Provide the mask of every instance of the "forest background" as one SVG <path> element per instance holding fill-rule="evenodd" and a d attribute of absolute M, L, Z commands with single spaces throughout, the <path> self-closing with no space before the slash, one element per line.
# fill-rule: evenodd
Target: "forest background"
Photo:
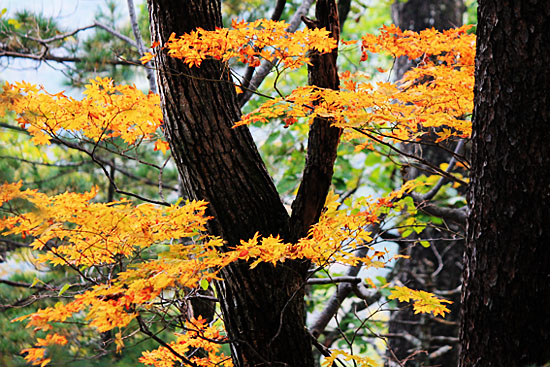
<path fill-rule="evenodd" d="M 405 144 L 393 145 L 373 139 L 378 145 L 362 144 L 372 149 L 356 154 L 353 144 L 340 144 L 332 184 L 337 205 L 353 211 L 374 205 L 362 198 L 357 208 L 353 202 L 360 196 L 389 197 L 395 208 L 376 213 L 381 220 L 367 232 L 373 236 L 370 259 L 382 260 L 389 272 L 359 273 L 357 265 L 350 261 L 351 267 L 334 266 L 308 276 L 308 322 L 318 353 L 325 355 L 325 363 L 341 353 L 342 359 L 351 359 L 352 363 L 410 365 L 434 364 L 454 365 L 457 357 L 458 297 L 460 290 L 461 251 L 452 255 L 450 248 L 461 248 L 465 231 L 464 214 L 459 214 L 466 204 L 464 183 L 467 178 L 468 154 L 461 139 L 446 145 L 436 137 L 424 141 L 426 146 Z M 144 149 L 129 162 L 127 152 L 110 154 L 108 148 L 100 154 L 92 154 L 93 162 L 85 159 L 86 153 L 51 145 L 44 155 L 10 119 L 14 115 L 6 115 L 3 124 L 2 180 L 13 182 L 22 179 L 27 187 L 54 194 L 61 188 L 77 192 L 89 191 L 94 185 L 99 187 L 99 201 L 112 202 L 125 194 L 154 202 L 175 201 L 183 193 L 174 163 L 166 159 L 166 147 L 161 140 L 142 141 Z M 2 19 L 3 59 L 8 68 L 14 57 L 35 58 L 42 64 L 54 63 L 75 96 L 90 77 L 109 76 L 117 82 L 138 81 L 142 89 L 156 89 L 150 77 L 148 83 L 138 59 L 145 53 L 132 37 L 148 39 L 148 15 L 144 4 L 138 7 L 136 23 L 140 25 L 140 33 L 124 21 L 125 13 L 118 1 L 106 4 L 86 38 L 84 32 L 47 42 L 69 31 L 38 15 L 6 13 Z M 70 363 L 93 365 L 116 361 L 117 365 L 134 362 L 145 351 L 174 339 L 164 331 L 178 321 L 185 330 L 182 318 L 201 313 L 192 299 L 212 300 L 219 296 L 209 286 L 210 279 L 202 278 L 196 290 L 171 305 L 180 315 L 163 318 L 153 312 L 148 322 L 139 321 L 133 328 L 143 333 L 115 334 L 110 329 L 100 332 L 79 327 L 79 319 L 61 326 L 65 333 L 80 342 L 68 348 L 53 348 L 52 359 Z M 57 344 L 48 340 L 28 350 L 29 331 L 9 322 L 13 318 L 83 292 L 71 270 L 39 266 L 36 270 L 20 271 L 2 280 L 4 313 L 3 324 L 11 337 L 3 340 L 7 366 L 22 363 L 22 357 L 15 357 L 20 349 L 27 348 L 27 358 L 47 344 Z M 252 129 L 267 167 L 288 210 L 303 174 L 307 126 L 286 118 L 283 124 L 254 125 Z M 382 1 L 365 3 L 340 1 L 339 6 L 343 39 L 359 39 L 366 33 L 376 33 L 381 25 L 395 22 L 405 25 L 406 5 Z M 339 70 L 362 71 L 380 82 L 398 80 L 410 66 L 389 56 L 377 55 L 360 64 L 361 53 L 355 45 L 344 45 L 340 51 Z M 429 291 L 453 300 L 450 318 L 441 319 L 443 312 L 428 307 L 432 314 L 415 315 L 407 303 L 397 303 L 390 298 L 407 299 L 407 294 L 390 296 L 402 285 Z M 281 14 L 263 2 L 223 2 L 226 27 L 235 18 L 252 20 L 272 15 L 292 22 L 296 11 L 305 5 L 288 2 Z M 262 95 L 288 94 L 297 86 L 307 84 L 307 71 L 303 68 L 280 76 L 278 71 L 268 76 L 259 90 L 261 94 L 248 102 L 241 98 L 245 112 L 252 111 L 262 103 Z M 36 262 L 28 250 L 24 238 L 3 238 L 8 271 L 27 269 Z M 475 22 L 475 4 L 455 2 L 457 17 L 454 23 Z M 391 196 L 405 182 L 418 177 L 414 195 L 407 189 Z M 122 354 L 116 353 L 129 337 L 136 337 Z M 211 321 L 219 323 L 219 312 L 208 307 Z M 409 256 L 399 259 L 398 267 L 388 260 L 398 253 Z M 335 319 L 330 325 L 319 323 L 325 315 Z M 235 64 L 242 77 L 251 69 Z M 438 284 L 440 274 L 445 276 L 445 290 Z M 163 249 L 162 245 L 146 256 L 152 256 Z M 432 145 L 438 145 L 439 153 L 431 153 Z M 436 208 L 457 209 L 451 214 Z M 345 299 L 352 291 L 357 298 Z M 86 279 L 92 271 L 79 274 Z M 202 344 L 202 350 L 212 352 Z"/>

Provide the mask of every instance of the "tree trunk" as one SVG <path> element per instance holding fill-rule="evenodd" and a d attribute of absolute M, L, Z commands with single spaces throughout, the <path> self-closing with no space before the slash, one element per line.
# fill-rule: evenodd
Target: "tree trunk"
<path fill-rule="evenodd" d="M 164 117 L 164 126 L 174 159 L 183 180 L 187 196 L 193 199 L 203 199 L 209 201 L 209 214 L 213 216 L 208 226 L 210 234 L 220 236 L 230 245 L 238 244 L 240 240 L 250 238 L 257 232 L 263 235 L 278 235 L 287 240 L 296 240 L 318 219 L 330 184 L 334 159 L 330 160 L 332 146 L 338 142 L 333 133 L 324 133 L 329 127 L 328 122 L 313 124 L 312 129 L 319 131 L 322 137 L 314 144 L 304 172 L 304 180 L 310 174 L 329 184 L 318 184 L 301 189 L 304 193 L 297 198 L 292 219 L 288 215 L 258 153 L 247 127 L 231 128 L 240 117 L 236 94 L 226 65 L 214 60 L 204 61 L 199 68 L 189 68 L 180 61 L 161 53 L 157 61 L 157 76 Z M 286 262 L 277 266 L 262 264 L 251 271 L 245 262 L 226 267 L 222 273 L 223 280 L 217 287 L 226 329 L 231 341 L 232 355 L 235 366 L 313 366 L 313 361 L 310 337 L 305 328 L 304 281 L 309 266 L 303 262 Z M 189 32 L 198 27 L 212 30 L 221 25 L 220 0 L 148 0 L 151 22 L 152 41 L 166 42 L 173 31 L 178 35 Z M 331 167 L 320 172 L 315 168 L 319 161 Z M 319 1 L 326 11 L 334 7 L 326 5 L 334 1 Z M 332 144 L 324 144 L 326 139 L 330 139 Z M 308 174 L 308 166 L 314 166 Z"/>
<path fill-rule="evenodd" d="M 453 302 L 449 307 L 451 311 L 443 320 L 424 314 L 415 314 L 409 305 L 400 303 L 401 308 L 391 314 L 389 329 L 390 335 L 402 335 L 389 340 L 388 366 L 397 365 L 395 360 L 404 361 L 404 366 L 456 366 L 458 362 L 458 322 L 460 310 L 460 293 L 458 289 L 461 283 L 462 263 L 464 241 L 452 239 L 451 233 L 428 227 L 418 236 L 412 237 L 424 240 L 438 238 L 442 240 L 429 240 L 431 246 L 428 248 L 406 241 L 400 243 L 400 252 L 409 258 L 399 260 L 396 266 L 397 279 L 412 289 L 420 289 L 431 292 L 438 291 L 449 292 L 445 297 Z M 427 28 L 434 28 L 440 31 L 461 25 L 464 6 L 461 0 L 410 0 L 405 2 L 397 1 L 392 5 L 392 17 L 395 24 L 401 28 L 418 32 Z M 452 155 L 442 149 L 428 145 L 423 146 L 421 150 L 417 150 L 415 144 L 406 144 L 401 148 L 412 154 L 421 154 L 423 158 L 437 166 L 450 160 Z M 406 56 L 396 60 L 396 79 L 400 79 L 413 64 Z M 413 179 L 425 173 L 409 166 L 406 179 Z M 446 224 L 455 233 L 465 233 L 465 228 L 453 223 Z M 427 137 L 424 142 L 431 139 Z"/>
<path fill-rule="evenodd" d="M 473 122 L 472 170 L 470 192 L 470 211 L 465 262 L 461 332 L 461 367 L 541 365 L 550 361 L 550 247 L 547 242 L 550 237 L 550 74 L 550 2 L 543 0 L 520 1 L 482 0 L 479 4 L 475 96 Z"/>

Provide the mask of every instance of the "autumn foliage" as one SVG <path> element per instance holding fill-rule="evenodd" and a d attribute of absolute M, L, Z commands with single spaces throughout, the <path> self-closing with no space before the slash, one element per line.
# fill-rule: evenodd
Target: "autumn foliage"
<path fill-rule="evenodd" d="M 357 257 L 354 250 L 371 242 L 369 225 L 378 223 L 381 217 L 404 210 L 404 197 L 422 184 L 411 181 L 381 199 L 361 198 L 348 206 L 342 205 L 337 195 L 330 194 L 320 220 L 296 243 L 285 243 L 281 238 L 254 236 L 233 245 L 206 234 L 206 202 L 196 201 L 179 202 L 169 205 L 137 204 L 125 199 L 109 203 L 96 202 L 96 189 L 85 193 L 64 193 L 53 196 L 22 188 L 21 183 L 4 183 L 0 188 L 0 204 L 7 215 L 0 220 L 0 233 L 30 239 L 32 248 L 40 254 L 36 261 L 51 266 L 67 266 L 80 275 L 86 286 L 75 291 L 71 300 L 17 319 L 35 330 L 48 333 L 25 351 L 28 362 L 43 366 L 50 362 L 44 351 L 51 344 L 65 345 L 69 337 L 54 333 L 57 324 L 76 318 L 81 319 L 99 332 L 113 331 L 118 350 L 131 335 L 127 328 L 133 323 L 142 324 L 147 313 L 158 306 L 157 301 L 177 292 L 193 294 L 217 280 L 220 269 L 235 261 L 246 261 L 252 268 L 263 262 L 278 266 L 287 260 L 306 259 L 323 268 L 335 263 L 354 265 L 361 261 L 366 267 L 383 267 L 391 257 L 385 251 L 373 250 L 369 256 Z M 385 53 L 394 57 L 405 56 L 418 61 L 418 66 L 409 71 L 400 82 L 372 82 L 367 74 L 345 72 L 341 74 L 342 90 L 330 90 L 311 86 L 297 88 L 289 94 L 266 101 L 259 108 L 235 122 L 235 126 L 282 119 L 287 127 L 296 123 L 310 123 L 316 117 L 329 117 L 334 125 L 344 129 L 344 138 L 356 144 L 358 150 L 382 142 L 416 141 L 426 133 L 436 133 L 439 140 L 470 136 L 475 39 L 464 27 L 440 33 L 434 30 L 415 33 L 391 26 L 382 28 L 380 35 L 364 35 L 361 40 L 362 59 L 366 60 L 370 53 Z M 116 86 L 111 80 L 98 78 L 86 86 L 83 100 L 76 100 L 61 93 L 51 94 L 39 87 L 25 82 L 5 84 L 0 95 L 1 112 L 14 111 L 20 126 L 30 133 L 35 144 L 44 145 L 61 136 L 95 143 L 119 139 L 118 145 L 138 145 L 144 141 L 155 141 L 155 149 L 165 152 L 169 148 L 159 132 L 162 122 L 159 95 L 144 94 L 134 86 Z M 257 66 L 262 60 L 269 60 L 282 70 L 298 68 L 309 62 L 308 49 L 327 52 L 338 46 L 325 29 L 314 29 L 288 33 L 284 22 L 260 20 L 250 23 L 233 21 L 233 29 L 201 30 L 180 36 L 173 35 L 166 45 L 153 45 L 156 53 L 165 52 L 192 67 L 199 67 L 208 58 Z M 173 366 L 180 360 L 195 366 L 231 365 L 230 359 L 221 352 L 220 345 L 226 341 L 221 324 L 210 324 L 195 314 L 175 336 L 174 341 L 144 354 L 140 361 L 146 365 Z M 392 289 L 391 298 L 413 302 L 415 311 L 444 315 L 448 310 L 442 300 L 430 294 L 398 286 Z M 334 351 L 328 365 L 336 358 L 352 359 L 365 365 L 369 363 L 344 351 Z M 25 201 L 31 209 L 22 213 L 11 211 L 10 203 L 15 200 Z M 109 278 L 88 277 L 86 270 L 92 267 L 109 271 Z M 207 355 L 184 357 L 191 348 L 201 348 Z M 145 63 L 156 55 L 150 52 L 142 59 Z"/>

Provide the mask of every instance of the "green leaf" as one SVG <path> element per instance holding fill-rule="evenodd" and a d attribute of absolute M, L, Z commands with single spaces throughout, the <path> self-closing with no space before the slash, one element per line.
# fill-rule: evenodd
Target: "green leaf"
<path fill-rule="evenodd" d="M 204 279 L 203 279 L 200 281 L 200 285 L 202 289 L 206 291 L 209 287 L 209 283 L 208 280 Z"/>
<path fill-rule="evenodd" d="M 431 246 L 429 245 L 431 245 L 429 241 L 420 241 L 420 243 L 423 247 L 427 248 Z"/>
<path fill-rule="evenodd" d="M 60 290 L 58 295 L 60 296 L 68 290 L 68 289 L 72 286 L 68 283 L 64 285 Z"/>

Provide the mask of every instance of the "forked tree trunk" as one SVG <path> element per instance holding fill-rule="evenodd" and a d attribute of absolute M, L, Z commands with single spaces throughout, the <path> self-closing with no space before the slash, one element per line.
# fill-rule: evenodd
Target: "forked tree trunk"
<path fill-rule="evenodd" d="M 550 89 L 550 2 L 546 0 L 520 1 L 480 0 L 478 12 L 476 77 L 473 123 L 472 167 L 470 193 L 470 210 L 463 292 L 463 315 L 461 325 L 461 367 L 487 367 L 541 365 L 550 361 Z"/>
<path fill-rule="evenodd" d="M 190 198 L 203 199 L 209 201 L 209 214 L 214 217 L 208 224 L 209 233 L 222 237 L 230 245 L 238 244 L 239 240 L 251 238 L 257 231 L 263 235 L 279 235 L 288 240 L 295 240 L 318 219 L 329 184 L 302 189 L 304 199 L 297 199 L 296 212 L 290 219 L 258 153 L 248 129 L 244 127 L 233 129 L 233 124 L 241 118 L 235 91 L 226 65 L 216 61 L 206 61 L 198 68 L 188 68 L 183 63 L 162 53 L 157 60 L 157 76 L 165 122 L 164 126 L 175 162 L 184 181 L 185 190 Z M 310 338 L 305 328 L 304 281 L 307 270 L 307 262 L 286 262 L 276 267 L 264 264 L 251 271 L 245 262 L 229 266 L 222 272 L 223 280 L 217 287 L 225 324 L 231 343 L 233 361 L 236 366 L 313 366 Z M 152 41 L 166 42 L 173 31 L 179 36 L 200 27 L 211 30 L 222 26 L 219 0 L 148 0 L 151 23 Z M 320 129 L 322 138 L 314 144 L 322 153 L 328 148 L 324 141 L 329 134 L 322 133 L 328 126 L 327 121 Z M 315 164 L 320 160 L 332 167 L 334 160 L 328 163 L 326 156 L 321 154 L 321 158 L 313 156 L 306 165 L 314 165 L 312 174 L 318 174 Z M 330 181 L 333 168 L 320 172 L 321 179 Z M 310 205 L 306 198 L 313 198 Z"/>
<path fill-rule="evenodd" d="M 388 347 L 392 351 L 387 353 L 389 366 L 398 366 L 397 359 L 407 366 L 456 366 L 458 362 L 458 322 L 460 310 L 460 293 L 458 289 L 461 283 L 462 261 L 464 246 L 464 240 L 453 240 L 454 234 L 449 231 L 428 227 L 419 235 L 420 239 L 429 241 L 431 246 L 427 248 L 405 241 L 400 243 L 400 252 L 408 257 L 397 262 L 396 267 L 397 278 L 404 284 L 411 288 L 434 292 L 442 291 L 448 293 L 445 298 L 454 302 L 449 307 L 451 312 L 443 319 L 424 314 L 415 314 L 409 304 L 403 303 L 401 308 L 391 313 L 389 332 L 393 337 L 389 339 Z M 462 0 L 409 0 L 395 2 L 392 7 L 392 17 L 395 24 L 401 28 L 417 32 L 433 27 L 439 31 L 462 25 L 463 4 Z M 416 144 L 405 144 L 402 148 L 412 154 L 418 154 L 436 166 L 450 161 L 451 155 L 443 149 L 426 144 L 420 149 L 415 149 Z M 397 60 L 395 69 L 396 79 L 400 79 L 413 64 L 406 56 Z M 444 225 L 456 233 L 465 235 L 465 227 L 449 222 Z M 407 170 L 407 179 L 413 179 L 426 172 L 410 167 Z M 428 136 L 423 141 L 433 143 L 434 139 Z"/>

